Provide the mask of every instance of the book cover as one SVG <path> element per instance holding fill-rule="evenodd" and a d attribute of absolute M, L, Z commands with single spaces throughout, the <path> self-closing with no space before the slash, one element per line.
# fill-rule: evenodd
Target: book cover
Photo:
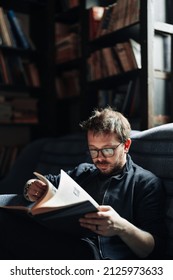
<path fill-rule="evenodd" d="M 104 48 L 102 50 L 103 55 L 106 65 L 108 71 L 108 75 L 110 76 L 119 74 L 120 72 L 118 67 L 117 69 L 117 65 L 112 53 L 112 48 L 108 47 Z"/>
<path fill-rule="evenodd" d="M 13 10 L 9 10 L 8 12 L 7 10 L 7 14 L 10 24 L 11 24 L 12 32 L 13 30 L 15 37 L 16 35 L 16 40 L 20 48 L 21 47 L 27 49 L 31 48 L 30 47 L 29 41 L 28 40 L 23 30 L 18 18 L 17 17 Z"/>
<path fill-rule="evenodd" d="M 115 51 L 120 62 L 122 68 L 124 72 L 131 71 L 132 69 L 131 63 L 129 57 L 129 53 L 128 55 L 127 49 L 125 45 L 125 42 L 120 42 L 122 43 L 117 43 L 114 47 Z"/>

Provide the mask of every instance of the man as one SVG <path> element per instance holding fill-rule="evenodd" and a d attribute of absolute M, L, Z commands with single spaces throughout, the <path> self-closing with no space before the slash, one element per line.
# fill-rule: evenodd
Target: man
<path fill-rule="evenodd" d="M 102 259 L 144 259 L 159 258 L 164 248 L 164 232 L 163 215 L 164 195 L 160 180 L 152 173 L 140 167 L 134 163 L 128 153 L 131 143 L 130 135 L 131 131 L 130 125 L 128 121 L 121 113 L 114 111 L 109 107 L 102 110 L 95 110 L 90 118 L 82 123 L 81 127 L 87 131 L 87 137 L 89 150 L 93 164 L 84 163 L 80 165 L 73 170 L 68 172 L 70 176 L 82 186 L 99 204 L 99 211 L 87 214 L 79 220 L 80 226 L 90 230 L 92 234 L 80 240 L 76 238 L 71 240 L 70 234 L 62 239 L 69 241 L 68 246 L 69 249 L 73 247 L 71 251 L 75 251 L 76 255 L 71 256 L 66 252 L 66 259 L 78 257 L 90 258 L 86 249 L 88 245 L 94 248 L 95 255 Z M 36 200 L 45 192 L 45 187 L 43 183 L 37 179 L 33 179 L 25 186 L 25 197 L 32 201 Z M 58 188 L 59 175 L 47 175 L 46 177 Z"/>

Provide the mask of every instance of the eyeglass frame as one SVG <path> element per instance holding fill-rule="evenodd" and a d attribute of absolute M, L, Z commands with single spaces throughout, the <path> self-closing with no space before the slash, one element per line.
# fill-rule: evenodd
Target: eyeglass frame
<path fill-rule="evenodd" d="M 98 157 L 99 156 L 99 152 L 101 152 L 102 156 L 106 158 L 109 158 L 114 156 L 115 154 L 115 150 L 124 142 L 120 142 L 116 147 L 110 147 L 99 149 L 89 149 L 89 152 L 92 159 L 94 159 Z M 113 154 L 109 156 L 105 156 L 103 150 L 107 150 L 105 149 L 109 149 L 113 150 Z M 93 157 L 91 153 L 91 151 L 93 151 L 97 152 L 97 155 Z"/>

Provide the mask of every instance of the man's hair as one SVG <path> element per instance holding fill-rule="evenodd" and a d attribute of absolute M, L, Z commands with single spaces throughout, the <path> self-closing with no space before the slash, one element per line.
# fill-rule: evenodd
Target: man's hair
<path fill-rule="evenodd" d="M 80 124 L 81 128 L 88 131 L 89 130 L 93 132 L 94 134 L 101 133 L 107 133 L 105 134 L 111 133 L 115 133 L 118 137 L 121 142 L 125 143 L 128 138 L 130 138 L 131 127 L 129 122 L 126 117 L 125 117 L 119 112 L 114 110 L 110 107 L 107 107 L 103 109 L 96 109 L 93 111 L 91 116 L 85 121 L 84 121 Z"/>

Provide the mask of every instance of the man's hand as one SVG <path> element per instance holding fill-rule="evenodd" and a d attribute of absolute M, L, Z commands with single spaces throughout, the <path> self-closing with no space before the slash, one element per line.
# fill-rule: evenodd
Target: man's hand
<path fill-rule="evenodd" d="M 155 245 L 154 239 L 151 234 L 138 228 L 134 225 L 125 219 L 120 216 L 112 207 L 108 206 L 99 206 L 99 211 L 95 213 L 89 213 L 79 220 L 82 227 L 84 227 L 91 230 L 99 235 L 106 236 L 111 236 L 118 235 L 127 246 L 137 255 L 142 258 L 147 257 L 152 251 Z"/>
<path fill-rule="evenodd" d="M 37 179 L 31 179 L 28 181 L 27 182 L 25 186 L 25 192 L 24 190 L 25 196 L 26 198 L 31 201 L 35 201 L 42 197 L 43 196 L 45 192 L 47 187 L 46 184 L 41 181 Z"/>
<path fill-rule="evenodd" d="M 121 224 L 123 220 L 115 210 L 110 206 L 99 206 L 99 211 L 97 212 L 89 213 L 79 220 L 81 226 L 91 230 L 96 233 L 100 235 L 107 236 L 111 236 L 116 235 L 122 230 L 121 225 Z"/>

